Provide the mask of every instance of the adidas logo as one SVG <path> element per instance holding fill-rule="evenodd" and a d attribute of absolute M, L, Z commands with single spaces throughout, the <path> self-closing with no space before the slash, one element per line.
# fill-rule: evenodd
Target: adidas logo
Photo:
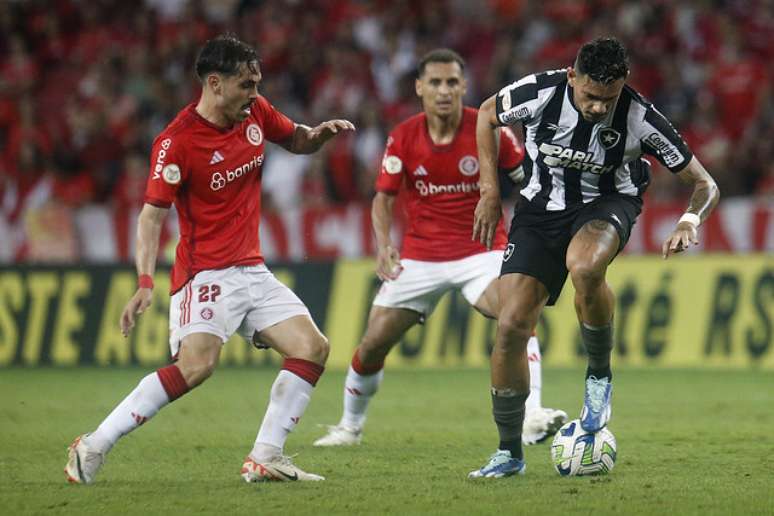
<path fill-rule="evenodd" d="M 429 174 L 428 173 L 425 168 L 421 165 L 418 168 L 413 171 L 413 175 L 416 176 L 426 176 Z"/>
<path fill-rule="evenodd" d="M 224 158 L 220 152 L 216 150 L 213 154 L 210 162 L 208 163 L 211 165 L 219 163 L 225 160 L 224 159 Z"/>

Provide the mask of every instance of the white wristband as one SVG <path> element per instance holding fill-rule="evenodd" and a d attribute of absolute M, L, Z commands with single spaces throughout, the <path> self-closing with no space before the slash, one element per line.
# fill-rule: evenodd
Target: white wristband
<path fill-rule="evenodd" d="M 701 218 L 697 215 L 692 213 L 686 212 L 679 218 L 678 224 L 684 222 L 688 222 L 697 227 L 701 224 Z"/>

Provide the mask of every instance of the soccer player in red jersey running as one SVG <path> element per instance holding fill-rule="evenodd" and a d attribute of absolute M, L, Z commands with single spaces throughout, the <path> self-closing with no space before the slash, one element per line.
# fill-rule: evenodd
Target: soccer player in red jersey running
<path fill-rule="evenodd" d="M 170 346 L 175 363 L 146 376 L 93 432 L 79 436 L 70 447 L 65 472 L 69 481 L 90 484 L 116 441 L 154 416 L 160 409 L 205 381 L 214 372 L 222 346 L 235 331 L 260 347 L 271 347 L 284 357 L 282 368 L 272 387 L 269 404 L 254 445 L 243 464 L 241 475 L 248 482 L 271 480 L 324 480 L 321 476 L 307 473 L 296 467 L 282 451 L 286 438 L 304 413 L 314 387 L 323 371 L 329 349 L 327 340 L 317 328 L 304 304 L 292 291 L 278 281 L 265 266 L 259 245 L 260 180 L 266 140 L 274 142 L 294 153 L 313 153 L 339 132 L 355 130 L 349 120 L 329 120 L 313 128 L 293 123 L 256 92 L 261 76 L 256 51 L 230 34 L 206 42 L 197 59 L 196 72 L 203 85 L 200 100 L 185 107 L 154 141 L 144 206 L 138 221 L 136 265 L 139 276 L 138 289 L 124 309 L 120 323 L 123 334 L 128 336 L 137 317 L 151 305 L 154 272 L 161 228 L 170 207 L 174 202 L 180 221 L 180 238 L 171 275 Z"/>
<path fill-rule="evenodd" d="M 463 106 L 462 99 L 466 90 L 463 58 L 449 49 L 437 49 L 424 56 L 419 64 L 415 90 L 423 105 L 423 111 L 398 125 L 390 134 L 376 187 L 377 192 L 372 205 L 372 217 L 378 247 L 377 274 L 384 282 L 374 301 L 365 334 L 354 354 L 345 382 L 343 415 L 339 424 L 330 427 L 327 435 L 314 442 L 316 446 L 352 445 L 360 442 L 368 403 L 381 384 L 385 357 L 407 330 L 430 314 L 444 292 L 459 288 L 470 304 L 487 317 L 496 317 L 500 308 L 495 285 L 507 240 L 502 221 L 498 227 L 492 252 L 471 237 L 474 211 L 479 198 L 478 186 L 479 170 L 475 135 L 477 110 Z M 565 412 L 541 407 L 540 398 L 540 354 L 537 340 L 534 336 L 530 342 L 532 391 L 523 442 L 530 444 L 544 439 L 555 432 L 567 418 Z M 510 130 L 502 130 L 499 139 L 499 166 L 520 182 L 524 175 L 520 165 L 525 151 Z M 403 184 L 407 191 L 408 226 L 400 253 L 393 247 L 390 237 L 395 197 Z"/>

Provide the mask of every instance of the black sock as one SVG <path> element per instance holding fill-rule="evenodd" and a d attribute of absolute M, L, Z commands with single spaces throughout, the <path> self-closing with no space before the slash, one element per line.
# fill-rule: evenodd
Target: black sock
<path fill-rule="evenodd" d="M 523 459 L 523 453 L 521 437 L 517 440 L 511 441 L 500 441 L 498 448 L 500 450 L 505 450 L 510 451 L 512 459 L 513 458 Z"/>
<path fill-rule="evenodd" d="M 608 378 L 608 381 L 612 381 L 612 372 L 609 366 L 605 369 L 593 369 L 589 366 L 586 371 L 586 375 L 585 378 L 588 379 L 591 375 L 598 379 L 604 378 Z"/>
<path fill-rule="evenodd" d="M 522 459 L 523 455 L 521 440 L 522 429 L 525 411 L 525 402 L 529 393 L 518 393 L 514 392 L 510 389 L 499 391 L 493 388 L 492 391 L 492 402 L 494 419 L 497 426 L 500 439 L 499 449 L 510 451 L 513 458 Z"/>
<path fill-rule="evenodd" d="M 582 340 L 588 355 L 588 366 L 586 374 L 586 378 L 594 375 L 597 379 L 606 377 L 612 381 L 612 375 L 610 367 L 610 357 L 613 346 L 613 332 L 612 323 L 601 327 L 596 327 L 581 323 L 581 332 Z"/>

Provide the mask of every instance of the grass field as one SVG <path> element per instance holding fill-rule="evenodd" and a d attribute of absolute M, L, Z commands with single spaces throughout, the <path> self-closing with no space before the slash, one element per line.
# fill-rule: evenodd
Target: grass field
<path fill-rule="evenodd" d="M 48 369 L 14 369 L 0 371 L 0 514 L 285 514 L 404 514 L 437 513 L 466 514 L 774 514 L 774 375 L 769 372 L 618 370 L 615 377 L 614 416 L 610 427 L 618 441 L 619 461 L 610 476 L 591 478 L 562 478 L 552 470 L 548 444 L 526 448 L 527 474 L 521 478 L 468 482 L 466 473 L 482 464 L 496 445 L 496 431 L 491 420 L 487 370 L 390 370 L 372 406 L 363 444 L 357 448 L 315 449 L 310 443 L 324 431 L 316 425 L 337 422 L 340 412 L 343 373 L 327 373 L 320 382 L 305 417 L 289 440 L 287 450 L 302 468 L 327 476 L 326 482 L 244 485 L 237 473 L 253 442 L 276 370 L 220 369 L 206 385 L 163 410 L 153 421 L 122 440 L 113 450 L 96 483 L 90 486 L 67 485 L 63 473 L 67 446 L 75 435 L 92 429 L 143 375 L 143 370 Z M 548 370 L 544 372 L 544 403 L 577 414 L 581 398 L 581 371 Z"/>

